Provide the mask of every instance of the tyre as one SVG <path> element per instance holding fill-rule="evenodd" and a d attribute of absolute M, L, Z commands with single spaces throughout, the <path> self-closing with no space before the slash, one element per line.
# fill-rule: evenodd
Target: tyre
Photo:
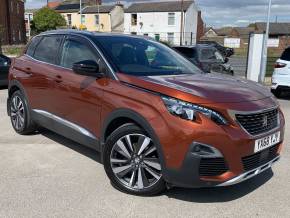
<path fill-rule="evenodd" d="M 21 91 L 17 91 L 12 94 L 10 102 L 8 106 L 10 107 L 9 112 L 10 110 L 10 116 L 11 122 L 13 127 L 16 132 L 22 135 L 25 135 L 30 134 L 36 131 L 36 129 L 34 123 L 32 122 L 30 112 L 27 101 Z"/>
<path fill-rule="evenodd" d="M 166 186 L 162 176 L 162 171 L 156 146 L 153 141 L 143 129 L 133 124 L 125 124 L 113 132 L 107 139 L 103 154 L 104 166 L 107 175 L 110 179 L 114 187 L 126 193 L 145 196 L 155 195 L 164 191 Z"/>
<path fill-rule="evenodd" d="M 274 95 L 275 97 L 280 98 L 281 96 L 282 91 L 277 89 L 276 90 L 272 89 L 271 91 Z"/>

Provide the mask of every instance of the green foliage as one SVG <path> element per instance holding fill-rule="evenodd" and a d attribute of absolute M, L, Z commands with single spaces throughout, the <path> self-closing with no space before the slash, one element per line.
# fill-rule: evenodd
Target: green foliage
<path fill-rule="evenodd" d="M 33 32 L 37 34 L 37 33 L 44 32 L 44 31 L 58 29 L 56 28 L 66 26 L 66 21 L 63 16 L 53 10 L 46 7 L 44 7 L 36 12 L 34 15 L 33 21 L 31 23 L 31 28 Z"/>

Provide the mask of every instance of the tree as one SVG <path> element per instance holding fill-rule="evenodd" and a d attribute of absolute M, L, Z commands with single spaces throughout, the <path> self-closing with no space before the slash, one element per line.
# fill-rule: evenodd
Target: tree
<path fill-rule="evenodd" d="M 58 13 L 51 9 L 47 7 L 43 7 L 34 14 L 34 17 L 31 23 L 31 30 L 36 34 L 44 31 L 57 29 L 57 28 L 66 26 L 66 21 L 64 17 Z"/>

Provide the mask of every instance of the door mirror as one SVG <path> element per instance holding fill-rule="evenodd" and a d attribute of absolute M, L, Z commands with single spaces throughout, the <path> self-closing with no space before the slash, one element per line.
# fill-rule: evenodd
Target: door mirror
<path fill-rule="evenodd" d="M 96 61 L 90 60 L 84 60 L 86 61 L 81 61 L 73 64 L 73 71 L 77 74 L 87 76 L 98 77 L 103 77 L 103 75 L 99 70 L 99 65 Z"/>
<path fill-rule="evenodd" d="M 224 60 L 224 63 L 228 63 L 229 62 L 229 58 L 227 56 Z"/>

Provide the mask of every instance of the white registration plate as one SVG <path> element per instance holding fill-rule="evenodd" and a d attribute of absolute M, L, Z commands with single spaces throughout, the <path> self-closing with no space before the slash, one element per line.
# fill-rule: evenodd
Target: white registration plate
<path fill-rule="evenodd" d="M 255 148 L 254 152 L 256 153 L 272 146 L 275 145 L 280 142 L 280 132 L 278 132 L 274 134 L 261 139 L 256 140 L 255 143 Z"/>

